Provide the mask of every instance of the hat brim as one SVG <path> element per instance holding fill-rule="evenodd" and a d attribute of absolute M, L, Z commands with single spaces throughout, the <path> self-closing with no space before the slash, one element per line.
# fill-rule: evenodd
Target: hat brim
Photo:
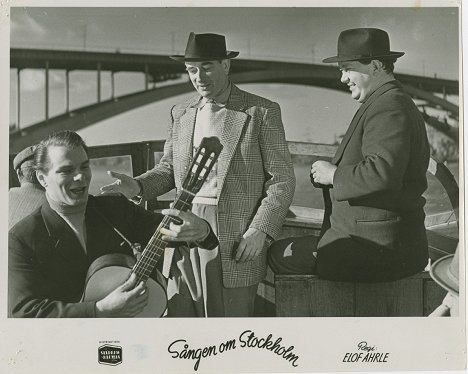
<path fill-rule="evenodd" d="M 323 59 L 322 62 L 327 63 L 341 62 L 354 61 L 367 60 L 391 58 L 398 58 L 404 55 L 406 53 L 404 52 L 395 52 L 391 51 L 390 53 L 384 55 L 370 56 L 335 56 Z"/>
<path fill-rule="evenodd" d="M 449 268 L 453 259 L 454 255 L 449 255 L 439 259 L 433 263 L 430 269 L 430 274 L 434 281 L 442 287 L 448 291 L 456 294 L 457 296 L 459 293 L 459 283 L 452 279 L 448 276 L 449 272 Z"/>
<path fill-rule="evenodd" d="M 179 62 L 192 62 L 211 61 L 229 59 L 236 58 L 239 54 L 239 52 L 231 51 L 227 51 L 225 56 L 218 56 L 196 57 L 187 57 L 184 55 L 176 55 L 168 56 L 172 59 Z"/>
<path fill-rule="evenodd" d="M 26 161 L 31 160 L 34 158 L 34 154 L 35 146 L 28 146 L 28 147 L 24 149 L 17 154 L 13 160 L 13 166 L 14 170 L 16 170 L 20 168 Z"/>

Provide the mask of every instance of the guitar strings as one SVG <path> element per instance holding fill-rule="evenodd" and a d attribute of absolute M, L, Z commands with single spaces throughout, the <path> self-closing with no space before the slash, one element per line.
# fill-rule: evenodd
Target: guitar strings
<path fill-rule="evenodd" d="M 174 202 L 173 208 L 183 211 L 187 211 L 190 207 L 192 201 L 197 191 L 199 191 L 219 154 L 211 153 L 207 158 L 202 148 L 194 161 L 190 171 L 183 183 L 183 187 Z M 159 225 L 157 229 L 150 239 L 147 245 L 132 270 L 140 281 L 146 281 L 150 275 L 164 251 L 169 242 L 161 239 L 160 228 L 169 228 L 170 222 L 180 223 L 180 219 L 169 216 L 165 216 Z M 201 168 L 197 170 L 201 163 L 206 163 Z M 192 188 L 186 187 L 192 185 Z M 195 194 L 190 190 L 194 190 Z"/>
<path fill-rule="evenodd" d="M 160 232 L 160 228 L 169 228 L 170 222 L 179 223 L 181 222 L 170 216 L 164 216 L 155 233 L 153 234 L 132 271 L 134 271 L 140 279 L 145 281 L 150 275 L 168 243 L 170 243 L 161 239 L 162 234 Z M 191 200 L 192 197 L 182 191 L 180 195 L 174 203 L 174 209 L 185 210 L 183 209 L 190 206 L 190 202 L 186 202 L 183 200 Z"/>

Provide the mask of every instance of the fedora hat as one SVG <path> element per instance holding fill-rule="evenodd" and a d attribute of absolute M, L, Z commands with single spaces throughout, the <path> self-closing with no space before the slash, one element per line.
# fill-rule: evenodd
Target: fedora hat
<path fill-rule="evenodd" d="M 225 36 L 211 33 L 197 34 L 190 32 L 186 48 L 184 55 L 173 55 L 169 57 L 172 59 L 181 62 L 193 62 L 208 61 L 233 58 L 239 55 L 239 52 L 227 51 L 226 48 Z"/>
<path fill-rule="evenodd" d="M 457 295 L 459 294 L 459 263 L 458 246 L 455 254 L 446 256 L 439 259 L 433 263 L 430 269 L 430 274 L 433 279 L 437 283 L 442 287 L 448 291 L 453 293 Z"/>
<path fill-rule="evenodd" d="M 330 57 L 323 60 L 324 63 L 379 59 L 385 59 L 398 58 L 404 55 L 404 52 L 395 52 L 390 50 L 390 44 L 388 34 L 383 30 L 375 28 L 357 28 L 343 31 L 339 34 L 337 49 L 337 56 Z"/>
<path fill-rule="evenodd" d="M 13 161 L 13 166 L 14 170 L 17 170 L 22 167 L 31 166 L 34 164 L 34 159 L 33 161 L 34 156 L 35 146 L 28 146 L 17 154 L 14 158 Z"/>

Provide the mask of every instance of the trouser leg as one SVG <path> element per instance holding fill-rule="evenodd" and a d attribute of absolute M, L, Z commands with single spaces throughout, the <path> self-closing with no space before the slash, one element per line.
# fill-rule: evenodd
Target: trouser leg
<path fill-rule="evenodd" d="M 168 308 L 167 317 L 201 317 L 205 316 L 205 312 L 200 273 L 200 263 L 197 248 L 180 247 L 175 249 L 174 251 L 170 273 L 167 284 L 168 302 Z"/>
<path fill-rule="evenodd" d="M 258 284 L 247 287 L 231 288 L 224 288 L 221 259 L 218 247 L 212 250 L 197 248 L 188 249 L 183 247 L 175 249 L 171 269 L 171 274 L 168 281 L 168 296 L 169 300 L 168 317 L 177 317 L 203 316 L 210 317 L 248 317 L 254 315 L 254 303 Z M 217 206 L 194 204 L 191 211 L 209 222 L 213 230 L 217 235 Z"/>
<path fill-rule="evenodd" d="M 316 261 L 315 252 L 317 247 L 318 239 L 316 236 L 306 236 L 302 237 L 293 237 L 280 240 L 273 243 L 270 247 L 268 253 L 268 264 L 276 274 L 314 274 Z"/>

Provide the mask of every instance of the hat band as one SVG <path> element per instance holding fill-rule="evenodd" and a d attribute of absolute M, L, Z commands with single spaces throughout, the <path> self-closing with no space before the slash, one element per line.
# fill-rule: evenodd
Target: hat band
<path fill-rule="evenodd" d="M 184 58 L 198 58 L 196 59 L 203 58 L 218 58 L 227 57 L 229 53 L 225 52 L 220 52 L 220 54 L 217 53 L 213 54 L 206 55 L 196 54 L 185 54 Z M 222 53 L 224 54 L 221 54 Z"/>
<path fill-rule="evenodd" d="M 338 54 L 337 58 L 363 59 L 367 59 L 367 58 L 371 59 L 375 57 L 390 56 L 394 54 L 396 54 L 392 52 L 386 52 L 382 53 L 379 53 L 375 54 L 369 53 L 371 54 L 357 54 L 353 55 L 343 54 Z"/>

